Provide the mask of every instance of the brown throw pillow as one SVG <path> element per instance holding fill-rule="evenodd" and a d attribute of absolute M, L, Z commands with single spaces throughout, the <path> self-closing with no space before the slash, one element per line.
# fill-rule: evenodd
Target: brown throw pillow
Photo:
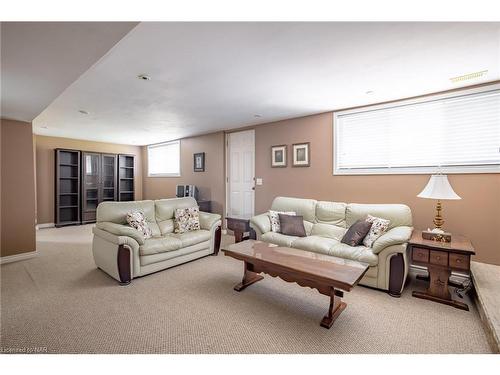
<path fill-rule="evenodd" d="M 342 238 L 341 242 L 346 244 L 350 246 L 358 246 L 362 244 L 363 240 L 370 230 L 372 223 L 367 221 L 364 219 L 360 219 L 353 224 L 348 230 Z"/>
<path fill-rule="evenodd" d="M 303 221 L 303 216 L 288 215 L 284 214 L 279 214 L 280 225 L 281 233 L 285 235 L 304 237 L 306 236 L 306 233 Z"/>

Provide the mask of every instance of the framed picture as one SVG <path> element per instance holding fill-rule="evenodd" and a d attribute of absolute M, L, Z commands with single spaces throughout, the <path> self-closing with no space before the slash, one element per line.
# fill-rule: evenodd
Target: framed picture
<path fill-rule="evenodd" d="M 204 172 L 205 170 L 205 153 L 203 152 L 201 153 L 195 153 L 194 156 L 194 172 Z"/>
<path fill-rule="evenodd" d="M 285 145 L 277 145 L 271 147 L 271 167 L 286 167 L 287 165 L 287 146 Z"/>
<path fill-rule="evenodd" d="M 306 143 L 294 144 L 292 145 L 293 157 L 293 164 L 292 162 L 293 167 L 309 167 L 310 165 L 310 143 L 308 142 Z"/>

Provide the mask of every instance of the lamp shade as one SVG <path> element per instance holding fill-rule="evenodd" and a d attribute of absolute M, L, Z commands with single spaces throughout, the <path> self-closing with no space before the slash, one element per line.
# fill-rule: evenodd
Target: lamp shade
<path fill-rule="evenodd" d="M 431 175 L 430 179 L 425 187 L 416 197 L 442 200 L 459 200 L 462 198 L 456 194 L 450 184 L 448 180 L 447 175 L 440 175 Z"/>

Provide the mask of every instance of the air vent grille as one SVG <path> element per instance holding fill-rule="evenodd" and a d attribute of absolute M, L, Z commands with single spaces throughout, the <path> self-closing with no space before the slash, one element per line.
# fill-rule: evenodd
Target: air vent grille
<path fill-rule="evenodd" d="M 450 78 L 450 80 L 452 83 L 456 83 L 464 81 L 478 78 L 484 76 L 488 71 L 489 70 L 484 70 L 482 71 L 471 73 L 464 75 Z"/>

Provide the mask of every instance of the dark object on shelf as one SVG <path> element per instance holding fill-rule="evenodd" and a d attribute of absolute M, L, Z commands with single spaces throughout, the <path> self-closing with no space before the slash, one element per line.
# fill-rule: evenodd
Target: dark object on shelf
<path fill-rule="evenodd" d="M 80 151 L 76 150 L 62 149 L 55 149 L 55 223 L 56 227 L 68 225 L 80 224 L 81 220 L 80 201 Z"/>
<path fill-rule="evenodd" d="M 104 201 L 117 201 L 116 173 L 116 164 L 117 156 L 114 154 L 105 154 L 90 152 L 82 152 L 82 223 L 90 223 L 96 221 L 96 211 L 98 204 Z"/>
<path fill-rule="evenodd" d="M 198 200 L 197 202 L 199 207 L 199 211 L 206 212 L 211 212 L 211 201 L 205 200 Z"/>
<path fill-rule="evenodd" d="M 135 155 L 118 154 L 118 201 L 133 201 L 135 198 L 134 182 L 135 164 Z"/>
<path fill-rule="evenodd" d="M 227 229 L 232 230 L 234 233 L 236 243 L 249 239 L 256 239 L 256 234 L 254 230 L 250 226 L 250 220 L 248 219 L 233 218 L 227 217 L 226 219 L 227 225 Z M 245 236 L 245 233 L 249 234 Z"/>
<path fill-rule="evenodd" d="M 411 256 L 411 263 L 428 268 L 429 277 L 416 277 L 429 281 L 429 285 L 426 291 L 413 291 L 412 296 L 419 298 L 426 299 L 445 304 L 464 310 L 469 310 L 468 305 L 459 301 L 453 300 L 448 287 L 450 286 L 463 288 L 463 285 L 454 283 L 449 280 L 452 271 L 468 274 L 470 273 L 470 259 L 472 255 L 475 255 L 475 251 L 470 241 L 464 237 L 455 235 L 450 243 L 440 242 L 422 239 L 422 232 L 415 229 L 408 244 Z"/>
<path fill-rule="evenodd" d="M 180 198 L 181 197 L 192 197 L 196 200 L 198 200 L 198 190 L 196 186 L 194 185 L 176 185 L 176 197 Z"/>
<path fill-rule="evenodd" d="M 422 238 L 425 240 L 433 240 L 433 241 L 449 243 L 451 242 L 451 233 L 444 232 L 442 233 L 435 232 L 429 231 L 422 231 Z"/>
<path fill-rule="evenodd" d="M 201 153 L 195 153 L 193 156 L 193 168 L 194 172 L 204 172 L 205 170 L 205 153 L 203 152 Z"/>

